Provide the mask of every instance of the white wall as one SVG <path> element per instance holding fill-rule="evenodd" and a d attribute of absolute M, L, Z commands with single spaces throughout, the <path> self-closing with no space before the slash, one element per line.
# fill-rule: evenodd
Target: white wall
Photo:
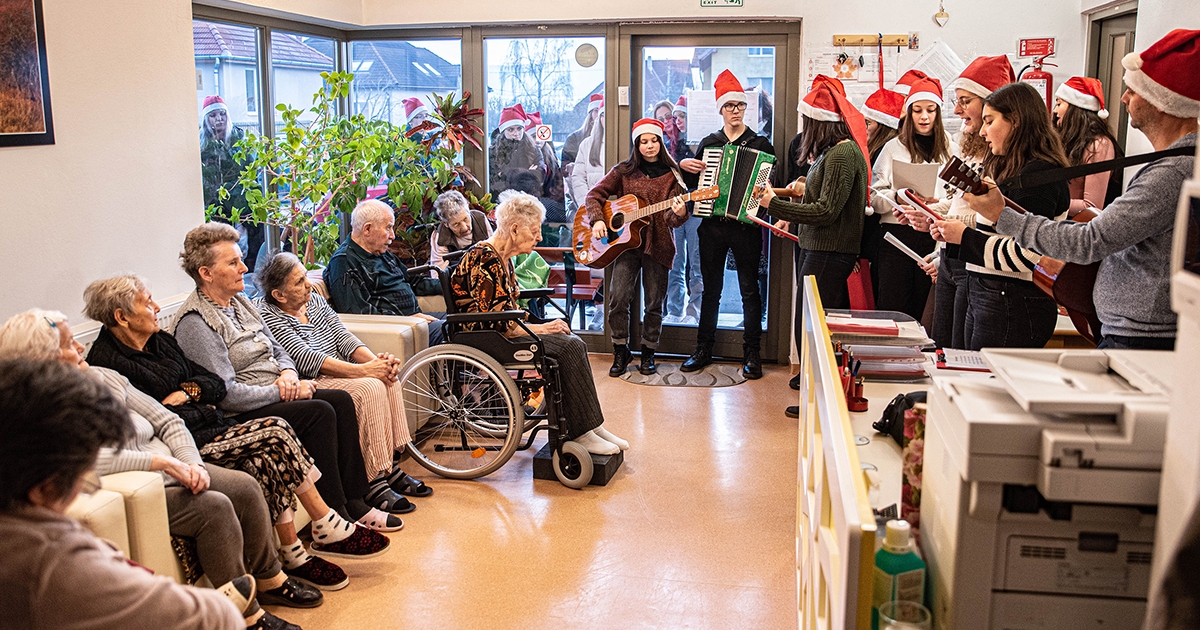
<path fill-rule="evenodd" d="M 1135 50 L 1141 52 L 1175 28 L 1200 29 L 1200 3 L 1196 0 L 1141 0 L 1137 17 Z M 1154 151 L 1153 147 L 1142 133 L 1130 127 L 1127 137 L 1126 153 L 1130 155 Z M 1132 167 L 1126 171 L 1126 182 L 1135 173 L 1138 167 Z"/>
<path fill-rule="evenodd" d="M 84 287 L 92 280 L 123 271 L 136 271 L 146 276 L 159 296 L 187 291 L 191 283 L 174 262 L 186 231 L 202 220 L 190 2 L 186 0 L 90 0 L 86 2 L 43 2 L 56 145 L 0 148 L 0 263 L 4 266 L 0 288 L 0 320 L 34 306 L 57 309 L 78 321 Z"/>

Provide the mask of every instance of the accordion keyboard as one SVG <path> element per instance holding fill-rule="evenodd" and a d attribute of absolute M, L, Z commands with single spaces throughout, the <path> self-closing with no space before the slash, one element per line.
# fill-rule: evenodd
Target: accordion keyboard
<path fill-rule="evenodd" d="M 709 147 L 704 150 L 702 156 L 704 167 L 699 179 L 698 187 L 702 188 L 715 185 L 718 177 L 724 150 L 720 147 Z M 693 216 L 704 217 L 712 216 L 714 204 L 714 200 L 709 200 L 694 202 Z"/>

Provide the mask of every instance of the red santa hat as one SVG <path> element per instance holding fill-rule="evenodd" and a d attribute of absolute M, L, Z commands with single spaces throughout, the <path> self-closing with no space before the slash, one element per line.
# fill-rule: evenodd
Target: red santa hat
<path fill-rule="evenodd" d="M 1182 118 L 1200 118 L 1200 30 L 1175 29 L 1140 53 L 1130 53 L 1123 58 L 1122 63 L 1125 69 L 1124 80 L 1129 89 L 1147 101 L 1157 109 L 1171 116 Z"/>
<path fill-rule="evenodd" d="M 949 85 L 950 89 L 962 89 L 983 98 L 990 96 L 992 92 L 1016 80 L 1011 64 L 1005 54 L 996 56 L 980 56 L 973 60 L 959 76 Z"/>
<path fill-rule="evenodd" d="M 509 127 L 518 126 L 524 127 L 527 119 L 526 115 L 521 104 L 517 104 L 513 106 L 503 108 L 501 113 L 500 122 L 498 126 L 499 130 L 503 131 Z"/>
<path fill-rule="evenodd" d="M 686 95 L 681 95 L 675 104 L 673 108 L 673 113 L 687 113 L 687 99 Z"/>
<path fill-rule="evenodd" d="M 635 144 L 638 142 L 640 135 L 647 133 L 658 135 L 661 143 L 664 133 L 664 127 L 663 123 L 653 118 L 644 118 L 637 121 L 634 125 L 632 131 L 632 139 Z"/>
<path fill-rule="evenodd" d="M 406 123 L 411 124 L 414 117 L 420 114 L 429 115 L 429 112 L 421 100 L 415 97 L 410 97 L 402 100 L 405 109 L 406 119 Z"/>
<path fill-rule="evenodd" d="M 1097 113 L 1101 119 L 1107 119 L 1109 112 L 1105 108 L 1103 96 L 1103 87 L 1099 80 L 1094 78 L 1075 76 L 1062 83 L 1056 91 L 1056 97 L 1074 106 Z"/>
<path fill-rule="evenodd" d="M 228 108 L 224 100 L 219 95 L 209 95 L 203 101 L 203 107 L 201 113 L 201 118 L 205 117 L 210 113 L 214 111 L 221 110 L 228 112 Z"/>
<path fill-rule="evenodd" d="M 746 103 L 747 99 L 745 92 L 740 82 L 732 72 L 726 69 L 719 74 L 714 82 L 716 100 L 716 104 L 718 109 L 722 108 L 726 103 L 734 102 Z"/>
<path fill-rule="evenodd" d="M 542 124 L 542 118 L 539 112 L 535 112 L 527 115 L 527 120 L 525 126 L 526 131 L 530 130 L 537 126 Z"/>
<path fill-rule="evenodd" d="M 897 92 L 885 89 L 879 89 L 870 95 L 866 100 L 862 110 L 863 116 L 885 126 L 895 129 L 899 129 L 900 119 L 903 114 L 905 101 L 903 95 Z"/>
<path fill-rule="evenodd" d="M 823 74 L 818 74 L 814 79 L 810 87 L 810 92 L 816 90 L 818 86 L 824 84 L 836 91 L 843 96 L 846 95 L 844 86 L 840 80 Z M 797 111 L 803 114 L 805 105 L 803 101 L 798 104 Z"/>
<path fill-rule="evenodd" d="M 943 90 L 940 82 L 935 78 L 929 78 L 921 79 L 913 83 L 910 91 L 904 103 L 904 111 L 908 111 L 915 102 L 926 100 L 931 101 L 941 107 L 943 103 Z"/>
<path fill-rule="evenodd" d="M 815 87 L 803 99 L 800 108 L 801 113 L 814 120 L 830 122 L 844 121 L 866 161 L 869 154 L 867 150 L 867 134 L 863 114 L 856 109 L 837 88 L 841 84 L 835 78 L 828 81 L 814 82 Z M 836 86 L 830 82 L 837 82 Z"/>
<path fill-rule="evenodd" d="M 596 109 L 602 109 L 604 106 L 604 96 L 601 94 L 592 94 L 589 100 L 588 107 L 589 112 Z"/>
<path fill-rule="evenodd" d="M 929 76 L 921 70 L 911 69 L 902 75 L 894 87 L 894 91 L 906 96 L 910 93 L 911 86 L 919 80 L 929 78 Z"/>

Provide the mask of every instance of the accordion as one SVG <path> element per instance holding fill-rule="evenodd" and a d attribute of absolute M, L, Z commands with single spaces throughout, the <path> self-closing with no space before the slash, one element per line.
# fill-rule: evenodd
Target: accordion
<path fill-rule="evenodd" d="M 704 149 L 702 157 L 705 167 L 699 179 L 699 187 L 718 186 L 720 193 L 716 199 L 696 202 L 693 211 L 693 216 L 735 218 L 746 223 L 752 223 L 749 217 L 758 217 L 760 207 L 758 201 L 752 198 L 752 192 L 757 187 L 767 187 L 775 159 L 771 154 L 731 144 L 720 148 L 712 147 Z"/>

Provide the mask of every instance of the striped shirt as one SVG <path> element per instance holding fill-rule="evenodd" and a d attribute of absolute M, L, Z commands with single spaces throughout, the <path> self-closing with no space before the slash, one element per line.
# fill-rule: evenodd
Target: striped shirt
<path fill-rule="evenodd" d="M 255 301 L 270 332 L 291 358 L 302 378 L 310 379 L 319 376 L 321 366 L 326 359 L 332 358 L 353 363 L 350 357 L 358 348 L 366 346 L 343 325 L 336 313 L 324 298 L 313 291 L 305 308 L 308 323 L 302 323 L 295 317 L 261 298 Z"/>
<path fill-rule="evenodd" d="M 96 472 L 100 475 L 136 470 L 149 471 L 154 455 L 172 456 L 187 464 L 204 464 L 192 437 L 182 419 L 155 400 L 134 387 L 127 378 L 112 370 L 91 366 L 87 371 L 107 385 L 113 395 L 127 406 L 134 433 L 130 439 L 116 448 L 109 447 L 101 448 L 95 466 Z M 164 481 L 169 485 L 179 483 L 163 473 Z"/>

